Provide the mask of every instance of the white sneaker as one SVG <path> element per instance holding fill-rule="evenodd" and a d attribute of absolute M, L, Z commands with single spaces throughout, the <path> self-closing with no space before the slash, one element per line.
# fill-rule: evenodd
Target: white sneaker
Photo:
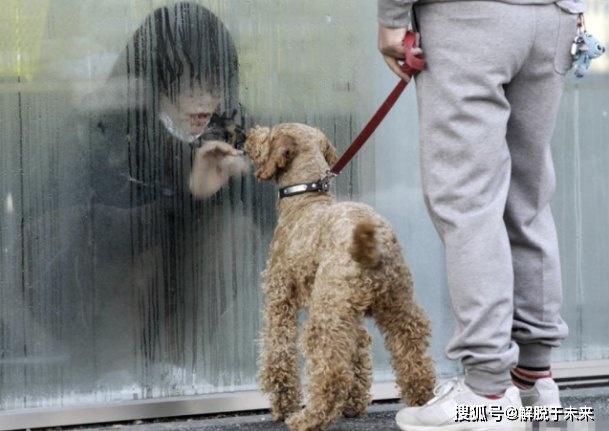
<path fill-rule="evenodd" d="M 446 381 L 438 385 L 434 390 L 435 397 L 422 407 L 408 407 L 401 410 L 397 413 L 396 422 L 400 429 L 405 431 L 458 430 L 475 430 L 515 429 L 520 423 L 513 423 L 506 419 L 503 413 L 494 416 L 489 414 L 489 406 L 493 406 L 494 412 L 500 409 L 502 413 L 509 407 L 518 410 L 522 405 L 518 390 L 515 386 L 508 388 L 502 398 L 493 400 L 475 394 L 465 383 L 462 377 Z M 473 420 L 464 420 L 458 412 L 461 409 L 456 406 L 463 406 L 470 408 L 481 405 L 486 414 L 483 419 Z"/>
<path fill-rule="evenodd" d="M 520 389 L 520 395 L 523 406 L 536 406 L 557 407 L 561 406 L 559 395 L 559 388 L 552 378 L 541 378 L 543 379 L 538 379 L 533 387 L 529 389 Z"/>

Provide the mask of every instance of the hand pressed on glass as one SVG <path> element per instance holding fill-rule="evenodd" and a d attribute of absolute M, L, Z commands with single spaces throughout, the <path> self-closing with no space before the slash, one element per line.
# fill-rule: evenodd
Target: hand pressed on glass
<path fill-rule="evenodd" d="M 212 194 L 233 175 L 243 175 L 249 172 L 248 164 L 243 157 L 243 151 L 234 148 L 225 142 L 219 141 L 208 141 L 203 144 L 202 147 L 197 149 L 189 182 L 189 186 L 192 194 L 197 198 L 205 198 Z"/>

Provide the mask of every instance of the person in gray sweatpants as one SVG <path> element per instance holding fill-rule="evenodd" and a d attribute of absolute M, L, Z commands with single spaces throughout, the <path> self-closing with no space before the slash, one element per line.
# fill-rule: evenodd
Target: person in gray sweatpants
<path fill-rule="evenodd" d="M 422 52 L 427 62 L 426 68 L 415 77 L 420 121 L 420 149 L 423 192 L 428 211 L 445 247 L 447 273 L 452 306 L 457 319 L 457 327 L 446 349 L 448 358 L 461 361 L 466 371 L 465 378 L 445 382 L 436 392 L 440 395 L 422 408 L 406 408 L 397 413 L 397 423 L 403 430 L 417 430 L 431 427 L 459 429 L 455 405 L 499 405 L 503 407 L 525 405 L 555 407 L 560 405 L 557 386 L 551 378 L 550 362 L 551 349 L 567 336 L 568 328 L 560 316 L 562 290 L 557 236 L 549 202 L 555 190 L 555 175 L 549 146 L 567 73 L 571 66 L 570 48 L 577 31 L 577 15 L 586 9 L 581 1 L 561 2 L 525 0 L 505 1 L 437 1 L 421 0 L 413 7 L 421 43 L 412 53 Z M 379 47 L 391 69 L 406 80 L 396 61 L 404 58 L 403 38 L 408 26 L 412 3 L 407 0 L 378 0 L 379 20 Z M 472 423 L 462 422 L 464 429 L 472 429 Z"/>

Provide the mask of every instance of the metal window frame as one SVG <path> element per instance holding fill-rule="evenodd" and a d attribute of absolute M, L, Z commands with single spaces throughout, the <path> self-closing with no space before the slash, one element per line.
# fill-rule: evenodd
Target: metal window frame
<path fill-rule="evenodd" d="M 188 416 L 268 409 L 269 405 L 268 398 L 258 392 L 249 392 L 228 393 L 187 397 L 181 397 L 134 401 L 76 407 L 30 409 L 0 412 L 0 431 L 32 428 L 79 425 L 137 420 L 154 418 Z M 552 367 L 553 376 L 560 384 L 609 383 L 609 360 L 600 360 L 596 361 L 584 361 L 555 363 Z M 395 383 L 375 383 L 371 389 L 374 400 L 384 400 L 397 399 L 398 395 Z"/>

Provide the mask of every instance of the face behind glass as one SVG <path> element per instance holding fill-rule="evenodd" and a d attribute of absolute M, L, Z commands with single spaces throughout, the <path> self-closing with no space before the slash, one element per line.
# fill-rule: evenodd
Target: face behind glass
<path fill-rule="evenodd" d="M 219 91 L 203 84 L 195 83 L 191 86 L 185 86 L 181 85 L 176 95 L 172 97 L 166 94 L 161 94 L 160 99 L 161 108 L 171 119 L 174 126 L 179 128 L 181 131 L 190 135 L 197 135 L 201 134 L 209 122 L 212 115 L 219 105 L 220 101 Z"/>

